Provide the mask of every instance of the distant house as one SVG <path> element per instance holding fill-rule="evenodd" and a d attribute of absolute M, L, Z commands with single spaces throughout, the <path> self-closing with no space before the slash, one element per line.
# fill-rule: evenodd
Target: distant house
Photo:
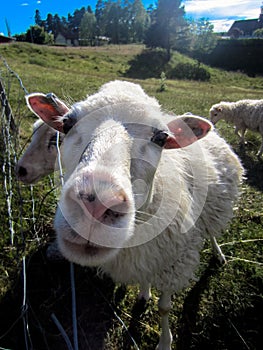
<path fill-rule="evenodd" d="M 67 46 L 67 41 L 65 37 L 60 33 L 56 36 L 55 41 L 55 45 L 62 46 Z"/>
<path fill-rule="evenodd" d="M 240 20 L 234 22 L 228 32 L 229 37 L 237 38 L 242 37 L 242 38 L 246 37 L 247 38 L 252 37 L 253 33 L 255 30 L 263 28 L 263 6 L 262 4 L 260 15 L 258 19 Z"/>
<path fill-rule="evenodd" d="M 55 41 L 55 45 L 60 46 L 79 46 L 79 43 L 77 39 L 74 40 L 72 44 L 72 42 L 71 39 L 68 39 L 60 33 L 56 36 Z"/>
<path fill-rule="evenodd" d="M 14 41 L 15 39 L 11 37 L 5 36 L 1 33 L 0 34 L 0 44 L 3 43 L 8 43 Z"/>

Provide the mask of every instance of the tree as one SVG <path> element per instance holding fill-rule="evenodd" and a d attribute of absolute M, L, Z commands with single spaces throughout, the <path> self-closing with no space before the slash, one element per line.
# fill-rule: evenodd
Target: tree
<path fill-rule="evenodd" d="M 93 13 L 92 9 L 90 5 L 88 5 L 87 10 L 87 12 L 92 14 Z"/>
<path fill-rule="evenodd" d="M 55 29 L 54 31 L 55 27 L 54 29 L 53 15 L 49 13 L 47 16 L 47 18 L 45 22 L 45 31 L 49 33 L 52 32 L 50 33 L 54 33 Z"/>
<path fill-rule="evenodd" d="M 69 14 L 68 17 L 67 26 L 68 28 L 66 36 L 69 39 L 71 39 L 72 45 L 76 39 L 77 41 L 79 37 L 79 34 L 80 24 L 83 17 L 86 12 L 85 7 L 83 7 L 79 10 L 75 10 L 73 16 Z"/>
<path fill-rule="evenodd" d="M 259 38 L 263 38 L 263 28 L 262 28 L 255 30 L 253 33 L 253 37 Z"/>
<path fill-rule="evenodd" d="M 37 9 L 35 13 L 35 24 L 39 26 L 42 26 L 43 22 L 42 24 L 42 21 L 40 14 L 40 11 Z"/>
<path fill-rule="evenodd" d="M 118 2 L 114 2 L 108 1 L 103 12 L 103 20 L 105 24 L 105 35 L 108 36 L 113 44 L 120 44 L 121 33 L 122 15 L 122 10 L 120 2 L 120 0 L 116 1 Z"/>
<path fill-rule="evenodd" d="M 100 35 L 105 34 L 104 16 L 105 4 L 106 3 L 102 0 L 98 0 L 96 4 L 95 15 L 97 22 L 97 34 Z"/>
<path fill-rule="evenodd" d="M 200 20 L 194 21 L 191 22 L 189 28 L 190 26 L 190 33 L 191 41 L 190 52 L 193 56 L 199 60 L 203 60 L 202 59 L 203 56 L 209 54 L 215 47 L 217 42 L 217 38 L 216 34 L 213 32 L 214 26 L 207 20 L 209 19 L 202 18 Z"/>
<path fill-rule="evenodd" d="M 167 53 L 167 60 L 170 60 L 171 54 L 171 49 L 177 49 L 180 45 L 180 41 L 184 38 L 186 31 L 187 27 L 187 23 L 184 17 L 185 13 L 184 8 L 181 4 L 182 0 L 159 0 L 154 14 L 153 15 L 153 22 L 148 30 L 145 42 L 147 46 L 152 47 L 160 47 L 165 49 Z"/>
<path fill-rule="evenodd" d="M 142 42 L 144 37 L 145 30 L 149 24 L 149 17 L 143 5 L 141 0 L 107 0 L 109 1 L 98 0 L 96 7 L 95 14 L 97 21 L 98 35 L 103 35 L 109 37 L 112 43 L 116 44 L 134 42 Z"/>
<path fill-rule="evenodd" d="M 46 32 L 50 34 L 52 33 L 56 38 L 59 33 L 64 34 L 65 32 L 65 26 L 64 19 L 66 18 L 60 19 L 60 17 L 56 13 L 53 17 L 53 15 L 49 13 L 45 21 L 42 21 Z"/>
<path fill-rule="evenodd" d="M 96 29 L 97 23 L 96 18 L 94 14 L 87 11 L 82 18 L 80 25 L 79 36 L 81 46 L 82 45 L 94 45 L 94 41 L 96 34 Z"/>
<path fill-rule="evenodd" d="M 130 30 L 129 28 L 130 36 L 130 41 L 135 42 L 142 42 L 144 38 L 144 34 L 150 23 L 150 18 L 145 9 L 143 5 L 141 0 L 134 0 L 134 1 L 130 6 Z"/>
<path fill-rule="evenodd" d="M 44 27 L 41 27 L 37 25 L 33 26 L 32 26 L 27 30 L 26 35 L 26 41 L 29 42 L 37 44 L 52 44 L 54 40 L 53 39 L 53 35 L 49 34 L 45 32 Z"/>

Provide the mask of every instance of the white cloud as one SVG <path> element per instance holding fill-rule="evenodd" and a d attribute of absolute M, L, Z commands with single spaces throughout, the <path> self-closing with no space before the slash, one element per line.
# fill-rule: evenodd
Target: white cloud
<path fill-rule="evenodd" d="M 227 19 L 219 19 L 217 20 L 210 20 L 214 27 L 214 32 L 227 32 L 230 28 L 234 21 L 235 20 Z"/>
<path fill-rule="evenodd" d="M 37 4 L 41 4 L 41 1 L 39 1 L 41 0 L 37 1 Z"/>
<path fill-rule="evenodd" d="M 199 17 L 205 17 L 211 19 L 227 18 L 231 17 L 248 19 L 249 18 L 256 18 L 259 16 L 261 1 L 249 0 L 229 0 L 225 1 L 211 0 L 186 0 L 184 1 L 186 13 L 195 18 Z"/>
<path fill-rule="evenodd" d="M 26 7 L 24 6 L 29 6 L 29 3 L 21 3 L 21 6 Z"/>
<path fill-rule="evenodd" d="M 244 19 L 249 19 L 258 18 L 260 13 L 261 0 L 227 0 L 223 1 L 217 0 L 185 0 L 184 3 L 185 7 L 186 15 L 195 19 L 203 17 L 207 18 L 214 26 L 214 32 L 223 32 L 227 31 L 231 26 L 235 20 Z"/>

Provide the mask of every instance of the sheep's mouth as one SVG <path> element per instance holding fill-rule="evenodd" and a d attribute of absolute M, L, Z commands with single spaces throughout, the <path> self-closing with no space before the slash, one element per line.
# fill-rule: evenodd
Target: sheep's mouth
<path fill-rule="evenodd" d="M 94 244 L 88 241 L 87 242 L 84 246 L 85 253 L 86 253 L 91 256 L 97 255 L 104 252 L 108 251 L 111 248 L 108 248 Z"/>
<path fill-rule="evenodd" d="M 27 177 L 27 175 L 21 175 L 17 174 L 17 179 L 22 182 L 26 185 L 31 185 L 31 184 L 33 185 L 38 182 L 39 179 L 41 179 L 42 175 L 35 175 L 34 177 L 30 176 L 32 177 Z"/>
<path fill-rule="evenodd" d="M 64 243 L 67 247 L 69 250 L 74 251 L 82 252 L 82 254 L 92 257 L 109 253 L 113 248 L 104 246 L 98 245 L 89 241 L 86 242 L 81 244 L 70 241 L 66 239 L 65 238 Z"/>

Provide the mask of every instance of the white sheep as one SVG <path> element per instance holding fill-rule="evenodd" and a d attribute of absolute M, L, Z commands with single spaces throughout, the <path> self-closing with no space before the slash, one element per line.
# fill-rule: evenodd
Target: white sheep
<path fill-rule="evenodd" d="M 238 187 L 243 177 L 243 169 L 237 157 L 223 139 L 213 131 L 208 132 L 212 126 L 206 119 L 187 115 L 179 117 L 166 116 L 159 108 L 137 98 L 135 93 L 134 99 L 108 105 L 88 113 L 89 98 L 75 105 L 70 112 L 55 119 L 44 116 L 45 121 L 51 126 L 66 134 L 62 148 L 62 159 L 66 170 L 65 181 L 54 222 L 58 242 L 61 252 L 68 260 L 86 266 L 98 266 L 101 271 L 110 275 L 114 281 L 124 283 L 138 283 L 140 287 L 140 297 L 150 298 L 149 285 L 155 286 L 161 293 L 159 304 L 162 330 L 157 350 L 171 350 L 172 336 L 169 328 L 168 317 L 171 306 L 171 294 L 179 292 L 190 284 L 191 280 L 195 279 L 195 271 L 199 264 L 199 253 L 202 248 L 205 236 L 220 236 L 233 215 L 233 204 L 238 196 Z M 28 104 L 32 103 L 29 95 Z M 34 113 L 38 113 L 35 105 Z M 99 98 L 104 99 L 103 93 Z"/>
<path fill-rule="evenodd" d="M 239 137 L 242 144 L 244 144 L 244 139 L 245 133 L 247 129 L 258 132 L 262 135 L 262 141 L 261 146 L 257 154 L 258 158 L 262 155 L 263 151 L 263 100 L 250 100 L 246 99 L 235 102 L 221 102 L 212 106 L 209 112 L 211 120 L 214 124 L 221 119 L 224 119 L 225 121 L 233 123 L 235 126 L 235 132 Z M 239 130 L 241 131 L 241 135 L 239 135 Z"/>
<path fill-rule="evenodd" d="M 17 178 L 25 183 L 35 183 L 42 177 L 51 173 L 56 170 L 57 150 L 56 146 L 57 140 L 57 131 L 46 124 L 40 119 L 34 125 L 34 129 L 32 141 L 23 155 L 19 160 L 16 168 Z M 73 105 L 74 113 L 79 119 L 86 114 L 107 105 L 128 101 L 133 102 L 136 95 L 136 101 L 146 102 L 153 107 L 160 109 L 161 107 L 155 98 L 148 96 L 138 84 L 116 80 L 103 85 L 96 94 L 87 97 L 86 101 L 77 103 Z M 49 113 L 49 118 L 64 114 L 68 111 L 68 107 L 59 99 L 53 94 L 49 94 L 45 95 L 41 93 L 30 94 L 30 104 L 28 103 L 29 108 L 38 116 L 43 108 Z M 210 236 L 210 238 L 214 254 L 222 264 L 226 262 L 224 255 L 214 236 Z M 59 138 L 60 143 L 63 139 L 63 134 L 60 133 Z M 37 104 L 35 108 L 34 103 Z M 192 113 L 185 113 L 190 115 Z"/>
<path fill-rule="evenodd" d="M 15 170 L 18 179 L 27 184 L 35 183 L 43 177 L 52 173 L 56 169 L 57 151 L 56 145 L 57 141 L 57 131 L 53 128 L 48 126 L 40 119 L 34 123 L 33 130 L 33 136 L 30 144 L 18 162 Z M 121 101 L 133 100 L 135 95 L 137 100 L 146 101 L 153 106 L 160 107 L 156 99 L 147 95 L 139 85 L 123 81 L 120 85 L 118 81 L 112 81 L 105 84 L 100 88 L 98 93 L 88 97 L 85 105 L 76 103 L 74 107 L 79 118 L 78 111 L 80 107 L 85 113 L 89 113 L 94 110 L 102 107 L 108 104 L 117 103 Z M 31 103 L 30 108 L 38 117 L 41 113 L 40 108 L 44 109 L 48 113 L 50 118 L 67 113 L 69 109 L 64 102 L 59 99 L 53 94 L 46 94 L 38 93 L 36 94 L 30 94 L 31 98 Z M 33 96 L 37 96 L 38 112 L 35 113 L 34 99 Z M 59 135 L 60 143 L 63 139 L 63 134 Z M 101 100 L 101 95 L 105 96 Z"/>

